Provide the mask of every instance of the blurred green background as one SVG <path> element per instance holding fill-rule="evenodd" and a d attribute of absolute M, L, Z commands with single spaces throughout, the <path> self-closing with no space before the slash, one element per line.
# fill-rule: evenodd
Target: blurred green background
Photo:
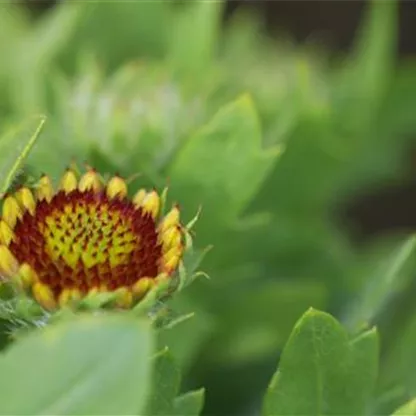
<path fill-rule="evenodd" d="M 73 159 L 92 165 L 104 173 L 118 172 L 126 177 L 141 172 L 134 184 L 161 187 L 169 183 L 171 200 L 180 202 L 185 220 L 190 220 L 201 204 L 204 209 L 195 231 L 197 247 L 214 246 L 201 263 L 211 280 L 200 279 L 169 303 L 173 314 L 196 312 L 194 318 L 160 334 L 160 345 L 169 345 L 183 372 L 182 390 L 206 386 L 205 415 L 255 414 L 283 346 L 296 320 L 311 306 L 333 313 L 353 333 L 374 322 L 380 328 L 383 344 L 380 380 L 373 406 L 374 413 L 385 414 L 416 394 L 416 356 L 412 353 L 416 332 L 414 240 L 408 237 L 414 226 L 415 187 L 413 142 L 416 132 L 416 65 L 410 56 L 399 57 L 399 8 L 395 1 L 343 2 L 335 10 L 344 18 L 344 10 L 356 10 L 357 24 L 346 30 L 343 25 L 334 37 L 320 36 L 305 23 L 291 34 L 289 20 L 271 18 L 280 8 L 264 4 L 263 10 L 211 1 L 163 2 L 66 2 L 45 8 L 4 2 L 0 6 L 0 126 L 2 130 L 34 114 L 47 114 L 47 124 L 22 173 L 35 178 L 44 171 L 56 179 Z"/>

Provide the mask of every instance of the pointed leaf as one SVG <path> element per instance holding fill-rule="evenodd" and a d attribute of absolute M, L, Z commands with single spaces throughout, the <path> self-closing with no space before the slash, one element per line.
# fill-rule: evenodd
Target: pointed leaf
<path fill-rule="evenodd" d="M 416 416 L 416 398 L 410 401 L 398 409 L 393 413 L 393 416 Z"/>
<path fill-rule="evenodd" d="M 337 80 L 337 89 L 341 96 L 341 106 L 338 110 L 341 118 L 348 121 L 348 129 L 352 129 L 356 132 L 367 128 L 372 121 L 386 91 L 387 82 L 394 68 L 395 63 L 398 2 L 394 0 L 378 1 L 378 0 L 371 1 L 358 37 L 350 64 L 343 67 L 342 81 Z"/>
<path fill-rule="evenodd" d="M 0 357 L 0 414 L 16 414 L 44 415 L 48 414 L 73 415 L 97 414 L 104 415 L 131 415 L 142 409 L 147 392 L 147 385 L 151 370 L 152 334 L 148 325 L 136 319 L 129 319 L 109 316 L 93 317 L 89 316 L 51 326 L 39 332 L 34 332 L 18 341 Z"/>
<path fill-rule="evenodd" d="M 210 122 L 191 138 L 182 148 L 174 161 L 169 173 L 172 185 L 171 192 L 179 199 L 186 210 L 185 216 L 191 217 L 201 204 L 203 208 L 203 214 L 196 225 L 199 233 L 207 230 L 211 235 L 213 230 L 209 223 L 216 222 L 222 222 L 234 219 L 251 200 L 271 170 L 278 154 L 277 148 L 270 151 L 264 151 L 261 147 L 261 135 L 257 117 L 251 99 L 247 96 L 243 96 L 234 102 L 222 108 Z"/>
<path fill-rule="evenodd" d="M 416 253 L 416 236 L 412 236 L 403 243 L 393 253 L 389 258 L 382 258 L 380 264 L 375 268 L 374 273 L 369 279 L 367 285 L 360 294 L 357 302 L 353 304 L 346 318 L 346 324 L 352 331 L 356 331 L 372 322 L 385 304 L 402 286 L 404 280 L 412 274 Z"/>
<path fill-rule="evenodd" d="M 201 414 L 204 403 L 205 391 L 202 387 L 201 389 L 193 391 L 188 392 L 176 398 L 174 402 L 174 408 L 173 415 L 178 416 L 197 416 Z"/>
<path fill-rule="evenodd" d="M 113 69 L 125 61 L 143 56 L 160 57 L 164 53 L 167 35 L 168 21 L 171 6 L 169 2 L 159 1 L 154 2 L 142 1 L 133 1 L 131 2 L 81 2 L 80 7 L 84 7 L 86 16 L 77 27 L 77 31 L 65 53 L 66 63 L 70 64 L 78 54 L 79 50 L 87 48 L 92 51 L 109 69 Z M 109 26 L 112 30 L 107 30 Z"/>
<path fill-rule="evenodd" d="M 183 4 L 178 10 L 175 17 L 174 27 L 171 31 L 172 35 L 169 47 L 169 59 L 173 68 L 181 74 L 199 76 L 206 73 L 213 57 L 220 25 L 222 8 L 223 3 L 220 1 L 195 1 Z M 188 35 L 192 32 L 192 36 Z"/>
<path fill-rule="evenodd" d="M 32 117 L 25 122 L 13 129 L 8 130 L 5 135 L 0 138 L 0 195 L 4 194 L 9 188 L 31 149 L 39 136 L 45 122 L 45 117 L 41 116 Z"/>
<path fill-rule="evenodd" d="M 316 311 L 311 309 L 297 323 L 284 349 L 278 369 L 269 386 L 265 399 L 263 415 L 313 415 L 332 414 L 355 415 L 365 413 L 367 402 L 374 386 L 377 371 L 378 355 L 378 340 L 376 331 L 372 330 L 353 341 L 349 342 L 345 331 L 335 319 L 326 313 Z"/>
<path fill-rule="evenodd" d="M 148 415 L 157 416 L 163 415 L 168 416 L 172 415 L 173 410 L 174 400 L 178 393 L 180 382 L 180 374 L 172 356 L 167 348 L 154 358 L 153 364 L 154 364 L 152 385 L 150 394 L 144 414 Z"/>

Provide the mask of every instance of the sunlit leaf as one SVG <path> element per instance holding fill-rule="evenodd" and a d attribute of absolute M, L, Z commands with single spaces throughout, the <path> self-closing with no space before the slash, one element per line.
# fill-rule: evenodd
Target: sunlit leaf
<path fill-rule="evenodd" d="M 172 414 L 176 416 L 197 416 L 201 413 L 204 403 L 205 390 L 203 388 L 198 390 L 188 392 L 176 398 L 174 402 L 174 410 Z"/>
<path fill-rule="evenodd" d="M 416 399 L 413 399 L 398 409 L 393 413 L 393 416 L 415 416 L 416 414 Z"/>

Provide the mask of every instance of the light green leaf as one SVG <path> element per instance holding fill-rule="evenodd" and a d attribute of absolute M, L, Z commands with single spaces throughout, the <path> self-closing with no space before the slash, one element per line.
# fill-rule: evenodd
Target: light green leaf
<path fill-rule="evenodd" d="M 76 33 L 69 46 L 65 51 L 65 63 L 69 65 L 76 57 L 80 50 L 87 50 L 92 52 L 103 62 L 107 69 L 112 70 L 128 60 L 139 58 L 143 56 L 150 57 L 161 57 L 165 51 L 171 3 L 162 1 L 140 1 L 124 2 L 113 1 L 109 2 L 82 2 L 78 7 L 85 8 L 85 18 L 79 22 Z M 107 29 L 111 27 L 111 32 Z"/>
<path fill-rule="evenodd" d="M 36 141 L 42 129 L 45 122 L 45 116 L 35 116 L 37 117 L 32 117 L 17 127 L 7 131 L 0 139 L 0 195 L 5 193 L 11 185 L 14 178 L 18 172 Z"/>
<path fill-rule="evenodd" d="M 353 305 L 346 318 L 346 325 L 353 331 L 357 331 L 371 323 L 388 300 L 401 289 L 404 280 L 411 275 L 415 259 L 416 249 L 416 237 L 412 236 L 403 243 L 400 246 L 393 254 L 386 258 L 381 258 L 377 268 L 375 268 L 373 276 L 369 278 L 367 286 L 360 294 L 357 302 Z"/>
<path fill-rule="evenodd" d="M 27 36 L 22 40 L 16 52 L 15 66 L 11 74 L 12 99 L 15 111 L 19 114 L 27 115 L 39 111 L 45 111 L 47 103 L 47 87 L 50 75 L 50 68 L 52 64 L 58 57 L 62 50 L 66 50 L 68 43 L 76 31 L 77 24 L 85 10 L 84 4 L 63 2 L 46 14 Z"/>
<path fill-rule="evenodd" d="M 184 75 L 200 76 L 201 74 L 205 74 L 209 71 L 209 67 L 214 55 L 221 20 L 223 1 L 198 1 L 188 2 L 180 6 L 176 13 L 173 27 L 171 32 L 168 58 L 173 69 Z"/>
<path fill-rule="evenodd" d="M 347 334 L 338 322 L 328 314 L 310 309 L 297 323 L 283 351 L 278 370 L 275 374 L 269 386 L 265 399 L 263 411 L 264 415 L 313 415 L 332 414 L 355 415 L 365 413 L 368 400 L 372 392 L 377 374 L 378 360 L 378 338 L 375 330 L 368 331 L 353 341 L 348 341 Z"/>
<path fill-rule="evenodd" d="M 212 224 L 232 221 L 245 207 L 253 197 L 269 173 L 274 164 L 279 153 L 278 149 L 274 148 L 266 151 L 262 149 L 260 128 L 252 101 L 248 96 L 243 96 L 221 109 L 212 120 L 185 143 L 174 161 L 169 173 L 172 185 L 171 192 L 180 200 L 185 212 L 185 216 L 191 217 L 197 210 L 199 206 L 203 205 L 203 212 L 196 226 L 200 236 L 205 231 L 211 236 L 213 232 Z"/>
<path fill-rule="evenodd" d="M 193 391 L 188 392 L 176 398 L 174 402 L 174 410 L 173 415 L 178 416 L 199 416 L 203 408 L 204 403 L 205 391 L 203 387 L 201 389 Z"/>
<path fill-rule="evenodd" d="M 393 416 L 416 416 L 416 398 L 410 401 L 398 409 L 393 413 Z"/>
<path fill-rule="evenodd" d="M 379 1 L 372 0 L 369 6 L 361 27 L 351 59 L 348 64 L 343 66 L 342 75 L 342 80 L 336 80 L 337 90 L 341 95 L 342 104 L 338 109 L 343 120 L 348 120 L 348 128 L 356 132 L 368 128 L 373 119 L 385 93 L 389 78 L 394 70 L 395 62 L 397 25 L 398 19 L 397 14 L 398 2 L 394 0 Z"/>
<path fill-rule="evenodd" d="M 167 347 L 153 359 L 153 376 L 152 385 L 146 408 L 145 415 L 159 416 L 163 415 L 168 416 L 172 415 L 174 400 L 178 393 L 180 384 L 180 374 L 173 358 Z"/>
<path fill-rule="evenodd" d="M 104 415 L 131 415 L 142 409 L 147 394 L 151 365 L 150 357 L 153 345 L 152 333 L 147 323 L 134 319 L 109 316 L 94 317 L 86 316 L 75 320 L 50 326 L 40 332 L 34 332 L 18 341 L 0 357 L 0 414 L 44 415 L 48 414 L 71 415 L 97 414 Z"/>

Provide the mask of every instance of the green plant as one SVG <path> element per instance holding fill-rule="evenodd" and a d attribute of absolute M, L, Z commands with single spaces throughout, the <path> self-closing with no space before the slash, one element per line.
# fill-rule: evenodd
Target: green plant
<path fill-rule="evenodd" d="M 222 2 L 195 1 L 178 4 L 171 2 L 63 2 L 37 20 L 30 19 L 20 7 L 5 2 L 0 8 L 0 111 L 4 133 L 0 140 L 0 194 L 22 183 L 33 185 L 44 171 L 56 184 L 67 166 L 85 161 L 104 175 L 118 173 L 127 179 L 141 173 L 135 181 L 144 187 L 169 188 L 167 203 L 180 202 L 182 217 L 190 219 L 203 206 L 195 230 L 195 247 L 188 266 L 193 273 L 201 262 L 210 279 L 199 279 L 164 302 L 151 297 L 141 305 L 140 317 L 157 305 L 157 329 L 135 330 L 130 317 L 119 317 L 121 336 L 155 339 L 135 362 L 144 366 L 139 380 L 130 380 L 143 395 L 123 397 L 106 411 L 100 404 L 104 392 L 94 375 L 113 370 L 122 381 L 125 367 L 109 370 L 102 359 L 95 369 L 79 368 L 80 374 L 92 374 L 90 402 L 64 397 L 57 408 L 47 401 L 39 404 L 37 394 L 25 403 L 7 402 L 1 413 L 37 412 L 76 413 L 199 414 L 204 403 L 204 387 L 208 393 L 204 411 L 210 414 L 237 414 L 253 406 L 259 409 L 278 356 L 282 351 L 279 370 L 266 392 L 263 414 L 389 414 L 415 396 L 413 347 L 415 334 L 413 298 L 414 239 L 390 235 L 359 248 L 352 244 L 348 231 L 336 221 L 334 211 L 340 203 L 370 187 L 376 187 L 388 180 L 403 180 L 407 173 L 401 162 L 416 128 L 413 114 L 416 71 L 412 62 L 397 62 L 395 46 L 397 7 L 395 1 L 373 2 L 368 9 L 352 50 L 347 56 L 337 57 L 314 46 L 300 47 L 288 42 L 271 40 L 259 32 L 260 22 L 246 14 L 235 15 L 225 28 L 221 28 Z M 88 338 L 82 335 L 84 321 L 64 314 L 63 322 L 15 342 L 2 358 L 32 349 L 31 343 L 46 346 L 49 338 L 81 337 L 86 346 L 84 359 L 88 362 Z M 100 317 L 92 325 L 103 337 L 120 327 Z M 57 342 L 55 360 L 63 365 L 68 359 L 67 342 Z M 50 384 L 68 369 L 55 365 Z M 104 351 L 113 347 L 104 341 L 93 348 Z M 332 317 L 315 310 L 326 310 L 340 320 L 348 333 Z M 13 397 L 14 383 L 4 393 Z M 413 409 L 411 402 L 397 414 Z M 380 333 L 380 356 L 377 336 L 373 324 Z M 41 370 L 25 368 L 32 375 Z M 28 118 L 17 130 L 13 127 Z"/>

